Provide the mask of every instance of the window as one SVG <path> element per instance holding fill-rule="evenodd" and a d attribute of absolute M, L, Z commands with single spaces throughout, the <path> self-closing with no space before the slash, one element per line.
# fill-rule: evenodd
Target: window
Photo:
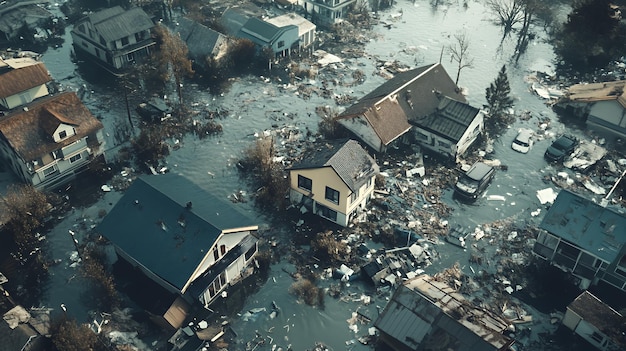
<path fill-rule="evenodd" d="M 282 48 L 284 45 L 284 41 L 280 41 L 277 43 L 277 47 L 279 48 Z"/>
<path fill-rule="evenodd" d="M 82 155 L 80 153 L 75 155 L 71 157 L 70 157 L 69 161 L 71 162 L 69 163 L 73 163 L 81 159 L 82 159 Z"/>
<path fill-rule="evenodd" d="M 368 179 L 367 188 L 370 188 L 372 186 L 373 182 L 373 177 L 371 177 Z"/>
<path fill-rule="evenodd" d="M 84 24 L 80 24 L 82 25 L 78 26 L 78 30 L 83 33 L 86 33 L 85 26 Z"/>
<path fill-rule="evenodd" d="M 99 59 L 100 57 L 100 52 L 97 48 L 94 48 L 95 50 L 96 55 Z"/>
<path fill-rule="evenodd" d="M 101 45 L 102 44 L 104 46 L 106 46 L 106 42 L 104 38 L 103 38 L 101 35 L 99 39 Z"/>
<path fill-rule="evenodd" d="M 430 137 L 426 134 L 418 131 L 417 133 L 416 131 L 416 135 L 418 139 L 427 141 L 429 138 Z"/>
<path fill-rule="evenodd" d="M 227 251 L 226 248 L 226 246 L 225 245 L 221 245 L 220 248 L 220 252 L 221 256 L 225 255 Z"/>
<path fill-rule="evenodd" d="M 63 131 L 60 131 L 59 134 L 59 138 L 62 139 L 66 138 L 67 137 L 67 133 L 64 129 Z"/>
<path fill-rule="evenodd" d="M 593 340 L 601 344 L 604 339 L 604 337 L 599 333 L 594 331 L 590 336 Z"/>
<path fill-rule="evenodd" d="M 43 170 L 43 173 L 45 177 L 47 177 L 53 175 L 57 170 L 56 166 L 54 165 L 52 166 L 47 168 Z"/>
<path fill-rule="evenodd" d="M 324 206 L 318 205 L 319 207 L 319 213 L 321 216 L 326 218 L 335 222 L 337 221 L 337 212 L 328 208 Z"/>
<path fill-rule="evenodd" d="M 247 250 L 244 257 L 246 262 L 247 261 L 250 260 L 254 255 L 256 252 L 256 245 L 254 245 L 254 246 Z"/>
<path fill-rule="evenodd" d="M 442 141 L 438 141 L 438 146 L 446 148 L 449 148 L 450 146 L 450 144 L 446 142 Z"/>
<path fill-rule="evenodd" d="M 357 200 L 358 194 L 357 192 L 353 192 L 351 195 L 350 203 L 354 203 Z"/>
<path fill-rule="evenodd" d="M 327 186 L 325 190 L 325 199 L 330 201 L 336 204 L 339 204 L 339 192 L 336 190 Z"/>
<path fill-rule="evenodd" d="M 127 61 L 129 61 L 129 62 L 134 60 L 134 57 L 132 53 L 128 53 L 130 54 L 127 54 Z"/>
<path fill-rule="evenodd" d="M 305 190 L 312 191 L 312 180 L 308 178 L 301 175 L 298 175 L 298 187 Z"/>
<path fill-rule="evenodd" d="M 219 252 L 218 247 L 215 247 L 213 251 L 214 259 L 216 261 L 218 260 L 220 256 L 219 257 Z"/>
<path fill-rule="evenodd" d="M 121 39 L 122 46 L 125 46 L 129 44 L 129 40 L 128 37 L 125 37 Z"/>

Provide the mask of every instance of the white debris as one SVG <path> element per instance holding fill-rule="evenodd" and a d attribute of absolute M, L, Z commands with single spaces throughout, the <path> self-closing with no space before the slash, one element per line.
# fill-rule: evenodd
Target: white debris
<path fill-rule="evenodd" d="M 531 212 L 531 216 L 534 217 L 538 216 L 540 214 L 541 210 L 542 209 L 538 209 L 536 210 Z"/>
<path fill-rule="evenodd" d="M 107 185 L 105 184 L 101 186 L 101 190 L 105 192 L 110 192 L 112 189 Z"/>
<path fill-rule="evenodd" d="M 504 196 L 500 195 L 488 195 L 487 199 L 489 200 L 496 201 L 504 201 L 507 199 Z"/>
<path fill-rule="evenodd" d="M 415 168 L 408 170 L 406 170 L 406 177 L 408 178 L 412 177 L 417 174 L 418 176 L 423 177 L 424 177 L 425 173 L 425 168 L 423 167 L 417 167 L 419 168 Z"/>
<path fill-rule="evenodd" d="M 598 185 L 590 179 L 587 179 L 583 181 L 583 186 L 594 193 L 594 194 L 601 195 L 605 195 L 607 190 Z"/>
<path fill-rule="evenodd" d="M 537 197 L 542 205 L 548 203 L 553 203 L 556 198 L 558 194 L 553 188 L 545 188 L 547 189 L 538 190 L 537 193 Z"/>
<path fill-rule="evenodd" d="M 514 290 L 511 286 L 507 286 L 504 290 L 510 294 L 513 292 L 514 292 Z"/>

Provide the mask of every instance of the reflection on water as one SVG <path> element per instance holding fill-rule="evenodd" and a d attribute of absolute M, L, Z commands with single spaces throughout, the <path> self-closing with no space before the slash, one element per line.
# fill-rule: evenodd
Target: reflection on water
<path fill-rule="evenodd" d="M 349 94 L 359 98 L 383 82 L 383 78 L 376 74 L 375 59 L 394 60 L 415 67 L 439 61 L 443 47 L 452 44 L 452 36 L 459 31 L 467 32 L 471 42 L 470 54 L 474 59 L 473 67 L 462 70 L 458 84 L 467 92 L 469 102 L 478 107 L 483 106 L 485 88 L 494 80 L 501 65 L 506 64 L 517 111 L 528 110 L 532 117 L 529 121 L 518 121 L 495 142 L 492 158 L 499 159 L 509 169 L 498 171 L 494 180 L 485 193 L 473 204 L 463 204 L 452 199 L 452 190 L 445 190 L 444 198 L 454 209 L 449 220 L 451 226 L 457 224 L 470 229 L 480 224 L 513 217 L 523 221 L 537 219 L 528 214 L 541 207 L 534 192 L 551 185 L 543 183 L 543 176 L 552 169 L 541 157 L 550 140 L 538 140 L 528 154 L 522 156 L 509 147 L 520 126 L 536 130 L 539 117 L 549 118 L 556 133 L 565 129 L 540 99 L 529 92 L 525 77 L 531 73 L 525 68 L 538 65 L 548 70 L 554 57 L 551 47 L 544 42 L 543 34 L 539 33 L 517 65 L 510 64 L 515 39 L 505 40 L 499 49 L 500 31 L 492 22 L 488 13 L 478 2 L 470 2 L 468 7 L 452 5 L 433 10 L 427 1 L 399 1 L 391 12 L 379 14 L 393 22 L 390 28 L 379 26 L 365 50 L 370 57 L 347 60 L 345 64 L 357 67 L 368 75 L 365 83 L 355 87 L 332 86 L 336 94 Z M 238 176 L 236 164 L 242 153 L 255 139 L 255 134 L 284 125 L 298 127 L 305 136 L 307 130 L 315 131 L 319 120 L 315 112 L 317 106 L 336 106 L 334 102 L 313 94 L 309 100 L 302 99 L 290 85 L 267 83 L 263 77 L 249 76 L 235 81 L 230 90 L 219 96 L 211 96 L 197 86 L 188 84 L 184 88 L 188 101 L 199 109 L 228 110 L 227 116 L 219 121 L 223 126 L 223 134 L 201 140 L 192 135 L 169 142 L 183 146 L 167 158 L 169 170 L 185 176 L 223 198 L 248 186 Z M 280 312 L 273 320 L 266 311 L 234 322 L 233 326 L 242 344 L 253 339 L 257 329 L 273 338 L 273 343 L 286 348 L 291 345 L 294 350 L 311 349 L 316 341 L 322 341 L 336 350 L 347 348 L 356 350 L 368 348 L 354 341 L 356 336 L 365 334 L 370 324 L 358 325 L 358 334 L 351 330 L 347 321 L 357 309 L 375 320 L 377 307 L 384 307 L 386 299 L 375 297 L 368 307 L 357 301 L 361 294 L 373 295 L 373 291 L 359 283 L 353 283 L 354 300 L 337 300 L 327 296 L 324 310 L 299 304 L 287 291 L 292 279 L 281 270 L 285 262 L 273 267 L 268 281 L 257 294 L 251 297 L 241 313 L 260 307 L 270 311 L 272 300 L 280 307 Z M 126 121 L 126 110 L 120 96 L 106 85 L 95 85 L 84 81 L 78 76 L 76 67 L 69 59 L 71 44 L 70 38 L 61 48 L 50 50 L 44 55 L 44 60 L 53 77 L 72 90 L 84 89 L 83 101 L 108 127 Z M 54 268 L 55 278 L 44 300 L 47 305 L 58 305 L 61 301 L 81 304 L 81 287 L 78 280 L 69 280 L 76 272 L 65 263 Z M 466 263 L 470 253 L 451 245 L 437 246 L 440 257 L 426 272 L 433 273 L 458 261 Z M 75 218 L 63 223 L 51 236 L 54 257 L 67 257 L 74 246 L 65 234 L 75 223 Z M 453 80 L 457 69 L 443 50 L 442 63 Z M 106 195 L 94 208 L 109 208 L 113 195 Z M 249 202 L 238 205 L 251 214 L 255 211 Z M 403 14 L 392 21 L 389 16 L 401 9 Z M 116 144 L 109 129 L 108 147 Z M 92 220 L 97 217 L 87 209 L 85 215 Z M 85 308 L 69 306 L 82 312 Z M 327 287 L 328 281 L 320 283 Z"/>

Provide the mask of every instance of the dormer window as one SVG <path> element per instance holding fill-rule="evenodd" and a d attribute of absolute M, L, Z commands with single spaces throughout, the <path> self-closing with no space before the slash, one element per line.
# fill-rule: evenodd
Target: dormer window
<path fill-rule="evenodd" d="M 58 133 L 59 137 L 60 140 L 61 138 L 61 140 L 66 138 L 67 136 L 67 131 L 63 130 Z"/>

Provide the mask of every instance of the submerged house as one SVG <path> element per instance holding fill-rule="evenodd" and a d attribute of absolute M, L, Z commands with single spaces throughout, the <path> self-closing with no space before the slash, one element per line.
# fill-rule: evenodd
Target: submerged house
<path fill-rule="evenodd" d="M 323 144 L 306 153 L 300 162 L 294 165 L 289 169 L 290 183 L 290 201 L 318 215 L 342 226 L 346 226 L 354 219 L 363 214 L 366 206 L 373 194 L 374 189 L 375 177 L 379 170 L 375 160 L 354 140 Z"/>
<path fill-rule="evenodd" d="M 115 73 L 149 56 L 156 43 L 150 34 L 154 24 L 148 15 L 141 8 L 137 7 L 125 10 L 118 5 L 89 15 L 77 22 L 71 32 L 74 47 L 77 53 L 83 53 L 105 68 Z"/>
<path fill-rule="evenodd" d="M 599 350 L 604 351 L 617 351 L 626 349 L 626 318 L 588 291 L 584 291 L 571 303 L 567 307 L 562 323 L 566 327 L 571 330 Z"/>
<path fill-rule="evenodd" d="M 190 57 L 198 66 L 205 67 L 209 59 L 219 64 L 227 53 L 229 40 L 226 36 L 199 23 L 190 19 L 184 17 L 177 20 L 177 24 L 174 30 L 179 34 L 181 38 L 186 44 L 189 51 Z"/>
<path fill-rule="evenodd" d="M 151 311 L 165 325 L 180 328 L 190 307 L 196 303 L 207 308 L 223 291 L 249 273 L 258 248 L 257 230 L 259 225 L 230 204 L 217 198 L 182 176 L 170 174 L 156 176 L 143 176 L 134 181 L 119 201 L 98 226 L 97 230 L 112 243 L 119 258 L 137 269 L 141 276 L 146 277 L 163 291 L 165 296 Z M 150 299 L 149 295 L 140 299 Z"/>
<path fill-rule="evenodd" d="M 42 29 L 54 16 L 41 5 L 48 4 L 50 0 L 10 0 L 8 1 L 0 1 L 0 42 L 5 41 L 16 41 L 22 33 L 22 29 L 26 28 L 30 30 L 34 30 L 38 35 L 47 36 L 47 33 Z"/>
<path fill-rule="evenodd" d="M 611 133 L 622 138 L 626 138 L 626 80 L 599 83 L 577 84 L 570 87 L 565 98 L 557 105 L 563 108 L 568 112 L 580 117 L 585 118 L 588 126 L 595 129 Z"/>
<path fill-rule="evenodd" d="M 590 200 L 566 190 L 561 190 L 553 204 L 544 217 L 540 225 L 541 230 L 533 247 L 533 253 L 541 258 L 579 278 L 581 288 L 585 289 L 590 285 L 603 281 L 621 290 L 626 292 L 626 215 L 608 207 L 604 207 Z"/>
<path fill-rule="evenodd" d="M 515 341 L 503 334 L 509 329 L 509 323 L 505 319 L 486 309 L 474 305 L 450 287 L 428 275 L 421 275 L 405 281 L 400 285 L 376 320 L 374 326 L 380 331 L 380 340 L 396 351 L 448 350 L 463 351 L 508 351 Z"/>
<path fill-rule="evenodd" d="M 104 152 L 103 126 L 82 103 L 73 91 L 38 99 L 23 110 L 17 110 L 0 118 L 0 157 L 4 159 L 15 174 L 25 182 L 39 188 L 52 189 L 67 182 L 86 169 L 93 159 Z"/>
<path fill-rule="evenodd" d="M 33 59 L 29 58 L 19 58 L 17 59 L 8 59 L 4 60 L 0 59 L 0 107 L 9 110 L 19 106 L 25 105 L 38 98 L 48 95 L 48 90 L 46 84 L 52 80 L 48 71 L 44 64 Z"/>
<path fill-rule="evenodd" d="M 409 121 L 414 127 L 414 133 L 416 141 L 423 147 L 451 159 L 456 159 L 466 151 L 484 130 L 484 114 L 478 109 L 465 102 L 455 100 L 446 96 L 441 97 L 436 110 L 432 113 L 423 118 L 415 119 Z"/>
<path fill-rule="evenodd" d="M 465 98 L 440 63 L 436 63 L 396 74 L 395 76 L 365 96 L 338 116 L 337 121 L 377 152 L 384 152 L 400 142 L 408 143 L 413 137 L 410 132 L 413 124 L 421 134 L 417 134 L 415 139 L 426 147 L 431 146 L 436 151 L 443 150 L 447 155 L 454 149 L 464 149 L 475 139 L 474 134 L 477 125 L 482 125 L 482 114 L 467 106 Z M 444 141 L 450 147 L 444 148 L 437 141 Z M 457 127 L 453 134 L 449 128 L 453 124 Z M 467 121 L 472 112 L 476 112 L 471 121 Z M 458 142 L 454 144 L 449 140 L 458 138 Z M 446 122 L 439 122 L 442 115 Z"/>

